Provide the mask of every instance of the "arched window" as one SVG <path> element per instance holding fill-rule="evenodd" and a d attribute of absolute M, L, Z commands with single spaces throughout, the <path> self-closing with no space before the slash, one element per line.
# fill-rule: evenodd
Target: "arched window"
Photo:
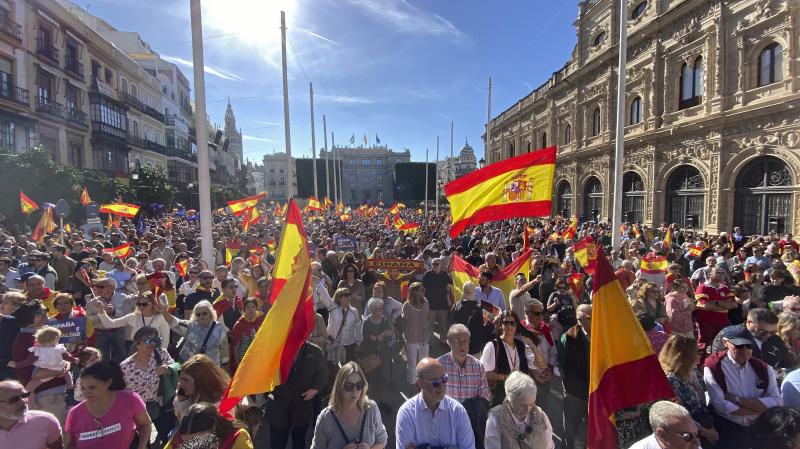
<path fill-rule="evenodd" d="M 783 79 L 782 58 L 782 53 L 783 49 L 781 45 L 777 43 L 773 43 L 769 45 L 760 53 L 758 63 L 758 85 L 759 87 L 781 81 Z"/>
<path fill-rule="evenodd" d="M 564 129 L 564 135 L 562 143 L 565 144 L 570 144 L 571 142 L 572 135 L 571 126 L 568 122 Z"/>
<path fill-rule="evenodd" d="M 587 220 L 596 220 L 598 216 L 602 213 L 603 194 L 602 185 L 598 178 L 592 176 L 587 181 L 584 188 L 584 214 Z"/>
<path fill-rule="evenodd" d="M 572 194 L 571 187 L 568 181 L 564 180 L 559 183 L 557 191 L 557 209 L 556 213 L 565 216 L 570 216 L 572 211 L 571 210 L 571 204 Z"/>
<path fill-rule="evenodd" d="M 542 137 L 542 142 L 541 148 L 546 148 L 547 146 L 547 133 L 545 132 L 543 132 Z"/>
<path fill-rule="evenodd" d="M 527 153 L 530 153 L 532 148 L 531 147 L 531 142 L 529 141 L 526 142 L 526 147 Z"/>
<path fill-rule="evenodd" d="M 698 56 L 692 65 L 685 63 L 681 66 L 680 83 L 680 88 L 679 109 L 683 109 L 695 106 L 702 102 L 703 88 L 703 76 L 702 57 Z"/>
<path fill-rule="evenodd" d="M 138 98 L 138 93 L 137 88 L 135 85 L 131 84 L 130 87 L 130 93 L 132 97 L 137 98 Z"/>
<path fill-rule="evenodd" d="M 598 46 L 602 44 L 606 37 L 606 35 L 605 31 L 600 31 L 596 36 L 593 42 L 593 46 Z"/>
<path fill-rule="evenodd" d="M 693 166 L 686 165 L 678 168 L 669 178 L 667 184 L 667 221 L 678 224 L 682 227 L 691 226 L 698 228 L 703 228 L 703 217 L 705 193 L 705 184 L 700 172 Z"/>
<path fill-rule="evenodd" d="M 643 110 L 641 97 L 637 96 L 631 103 L 630 110 L 630 117 L 629 124 L 632 125 L 640 123 L 642 119 L 643 115 Z"/>
<path fill-rule="evenodd" d="M 789 167 L 783 160 L 770 156 L 765 156 L 756 159 L 749 163 L 736 178 L 736 199 L 734 213 L 734 223 L 739 226 L 745 234 L 750 235 L 756 234 L 761 235 L 765 234 L 772 230 L 781 233 L 793 229 L 791 213 L 792 209 L 793 193 L 795 182 Z"/>
<path fill-rule="evenodd" d="M 645 189 L 643 180 L 637 173 L 633 172 L 624 173 L 623 180 L 623 220 L 633 223 L 644 221 L 643 220 Z"/>
<path fill-rule="evenodd" d="M 600 109 L 599 107 L 594 110 L 593 115 L 593 117 L 592 136 L 596 136 L 600 134 L 601 128 L 601 116 Z"/>
<path fill-rule="evenodd" d="M 645 11 L 647 6 L 647 2 L 643 1 L 633 8 L 631 15 L 631 19 L 636 19 L 642 15 Z"/>
<path fill-rule="evenodd" d="M 512 141 L 510 144 L 509 153 L 509 157 L 514 157 L 515 155 L 515 149 L 514 144 Z"/>

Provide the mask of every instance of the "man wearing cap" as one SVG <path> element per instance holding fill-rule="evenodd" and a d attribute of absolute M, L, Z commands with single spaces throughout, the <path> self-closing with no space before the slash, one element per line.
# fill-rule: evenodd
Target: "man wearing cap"
<path fill-rule="evenodd" d="M 757 358 L 753 357 L 753 351 L 756 345 L 750 333 L 744 328 L 736 328 L 726 334 L 722 339 L 726 349 L 706 357 L 703 378 L 707 389 L 714 418 L 714 425 L 720 436 L 716 447 L 730 449 L 751 448 L 751 441 L 749 428 L 762 412 L 771 407 L 781 406 L 782 402 L 773 368 Z"/>
<path fill-rule="evenodd" d="M 777 367 L 788 356 L 788 351 L 783 341 L 777 334 L 778 317 L 772 310 L 761 308 L 756 308 L 749 311 L 745 323 L 729 326 L 721 330 L 712 343 L 712 352 L 717 352 L 725 350 L 725 346 L 723 342 L 724 337 L 732 332 L 741 332 L 741 328 L 749 334 L 755 345 L 753 349 L 753 356 L 773 367 Z"/>

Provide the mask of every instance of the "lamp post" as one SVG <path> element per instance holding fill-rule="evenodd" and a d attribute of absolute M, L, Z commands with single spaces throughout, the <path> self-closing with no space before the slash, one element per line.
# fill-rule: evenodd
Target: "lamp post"
<path fill-rule="evenodd" d="M 485 168 L 486 164 L 486 162 L 484 158 L 481 158 L 479 161 L 479 168 L 481 169 Z"/>

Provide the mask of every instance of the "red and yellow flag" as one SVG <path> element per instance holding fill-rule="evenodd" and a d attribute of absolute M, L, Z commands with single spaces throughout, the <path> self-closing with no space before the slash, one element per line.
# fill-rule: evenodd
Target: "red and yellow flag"
<path fill-rule="evenodd" d="M 562 239 L 565 241 L 573 239 L 577 233 L 577 229 L 578 221 L 577 217 L 573 217 L 573 218 L 568 227 L 562 234 Z"/>
<path fill-rule="evenodd" d="M 672 231 L 670 227 L 667 227 L 665 231 L 664 236 L 662 243 L 662 248 L 671 250 L 672 246 Z"/>
<path fill-rule="evenodd" d="M 341 214 L 339 217 L 342 222 L 347 222 L 351 221 L 352 217 L 351 214 Z"/>
<path fill-rule="evenodd" d="M 31 236 L 31 239 L 39 243 L 44 242 L 44 236 L 54 231 L 57 227 L 55 224 L 53 216 L 53 207 L 46 207 L 44 210 L 40 219 Z"/>
<path fill-rule="evenodd" d="M 247 210 L 256 206 L 260 200 L 266 197 L 267 193 L 264 191 L 252 196 L 228 202 L 225 211 L 236 216 L 241 216 L 245 214 Z"/>
<path fill-rule="evenodd" d="M 492 286 L 499 288 L 503 292 L 503 296 L 506 303 L 506 309 L 510 308 L 508 301 L 510 292 L 515 288 L 514 281 L 514 276 L 518 273 L 524 273 L 527 279 L 530 269 L 530 261 L 532 250 L 528 248 L 510 264 L 503 269 L 500 273 L 494 275 Z M 453 286 L 456 300 L 459 301 L 463 296 L 463 285 L 468 281 L 472 281 L 477 287 L 480 270 L 455 253 L 452 257 L 452 270 Z"/>
<path fill-rule="evenodd" d="M 21 191 L 19 193 L 21 206 L 21 210 L 24 214 L 28 215 L 34 211 L 39 209 L 39 205 Z"/>
<path fill-rule="evenodd" d="M 699 246 L 695 245 L 691 245 L 689 248 L 689 256 L 692 257 L 699 257 L 704 249 Z"/>
<path fill-rule="evenodd" d="M 395 215 L 400 213 L 400 208 L 397 203 L 395 203 L 389 208 L 388 212 Z"/>
<path fill-rule="evenodd" d="M 107 214 L 107 220 L 106 225 L 105 225 L 107 230 L 110 230 L 114 225 L 113 221 L 112 216 L 111 214 Z"/>
<path fill-rule="evenodd" d="M 188 271 L 189 265 L 189 259 L 184 259 L 180 261 L 176 261 L 175 266 L 178 273 L 181 277 L 186 277 Z"/>
<path fill-rule="evenodd" d="M 668 270 L 669 263 L 664 256 L 656 255 L 658 256 L 647 256 L 642 259 L 640 270 L 645 273 L 654 274 L 664 273 Z"/>
<path fill-rule="evenodd" d="M 325 194 L 322 201 L 324 206 L 326 210 L 332 206 L 333 204 L 332 200 L 326 195 Z"/>
<path fill-rule="evenodd" d="M 487 222 L 519 217 L 530 217 L 549 216 L 551 210 L 553 177 L 556 159 L 556 147 L 549 147 L 493 164 L 456 179 L 445 186 L 445 194 L 451 206 L 452 222 L 450 229 L 451 237 L 455 237 L 469 226 Z"/>
<path fill-rule="evenodd" d="M 140 210 L 140 206 L 127 203 L 113 203 L 111 204 L 103 204 L 99 209 L 99 213 L 105 213 L 117 215 L 123 217 L 129 218 L 133 219 Z"/>
<path fill-rule="evenodd" d="M 325 210 L 320 202 L 316 197 L 312 196 L 310 196 L 308 201 L 307 208 L 310 210 L 320 211 L 324 211 Z"/>
<path fill-rule="evenodd" d="M 257 223 L 260 219 L 261 215 L 257 207 L 253 207 L 248 209 L 245 214 L 242 223 L 242 228 L 245 233 L 249 231 L 250 226 Z"/>
<path fill-rule="evenodd" d="M 597 246 L 591 237 L 588 237 L 576 243 L 573 248 L 575 258 L 581 266 L 584 272 L 591 275 L 595 272 L 597 261 Z"/>
<path fill-rule="evenodd" d="M 309 289 L 310 275 L 310 262 L 306 233 L 296 204 L 290 199 L 287 219 L 281 238 L 281 248 L 277 256 L 273 271 L 273 283 L 270 292 L 270 301 L 272 305 L 254 339 L 233 376 L 219 408 L 221 413 L 227 413 L 245 396 L 274 390 L 275 387 L 285 382 L 289 375 L 296 355 L 314 327 L 315 313 Z"/>
<path fill-rule="evenodd" d="M 106 248 L 101 251 L 104 253 L 110 253 L 113 257 L 118 258 L 122 258 L 126 257 L 132 252 L 131 243 L 127 243 L 114 248 Z"/>
<path fill-rule="evenodd" d="M 402 225 L 399 229 L 406 232 L 411 233 L 415 233 L 419 230 L 420 224 L 421 223 L 415 222 L 410 222 Z"/>
<path fill-rule="evenodd" d="M 230 267 L 232 261 L 236 256 L 241 248 L 241 244 L 237 241 L 233 240 L 226 241 L 225 258 L 226 266 Z"/>
<path fill-rule="evenodd" d="M 384 224 L 387 229 L 389 229 L 391 227 L 391 223 L 388 215 L 385 216 Z"/>
<path fill-rule="evenodd" d="M 576 272 L 569 275 L 568 279 L 568 283 L 571 290 L 579 302 L 583 302 L 582 301 L 584 290 L 584 274 Z"/>
<path fill-rule="evenodd" d="M 84 186 L 83 189 L 82 193 L 80 197 L 80 202 L 84 207 L 92 201 L 89 195 L 87 187 Z"/>
<path fill-rule="evenodd" d="M 393 226 L 394 224 L 395 228 L 400 229 L 402 226 L 406 224 L 406 223 L 399 215 L 395 215 L 393 219 Z"/>
<path fill-rule="evenodd" d="M 594 280 L 590 354 L 589 405 L 587 431 L 587 448 L 592 449 L 617 449 L 616 427 L 613 415 L 616 411 L 639 404 L 675 396 L 665 376 L 649 340 L 634 314 L 626 295 L 610 264 L 602 252 L 598 252 L 597 270 Z"/>
<path fill-rule="evenodd" d="M 274 252 L 276 248 L 276 244 L 275 239 L 271 237 L 267 242 L 267 247 L 268 247 L 270 251 Z"/>

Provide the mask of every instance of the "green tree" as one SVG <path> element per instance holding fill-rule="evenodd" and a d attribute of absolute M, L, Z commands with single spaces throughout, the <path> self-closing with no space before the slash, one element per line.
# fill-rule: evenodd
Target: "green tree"
<path fill-rule="evenodd" d="M 171 210 L 175 192 L 175 187 L 169 183 L 164 169 L 160 167 L 153 167 L 145 165 L 139 168 L 132 173 L 132 178 L 137 177 L 137 179 L 131 179 L 128 189 L 124 189 L 122 193 L 123 200 L 137 204 L 146 208 L 151 204 L 155 203 L 160 204 L 165 206 L 166 210 Z"/>
<path fill-rule="evenodd" d="M 211 186 L 211 197 L 212 209 L 225 207 L 227 202 L 244 197 L 236 187 L 231 185 L 215 185 L 217 184 Z"/>

